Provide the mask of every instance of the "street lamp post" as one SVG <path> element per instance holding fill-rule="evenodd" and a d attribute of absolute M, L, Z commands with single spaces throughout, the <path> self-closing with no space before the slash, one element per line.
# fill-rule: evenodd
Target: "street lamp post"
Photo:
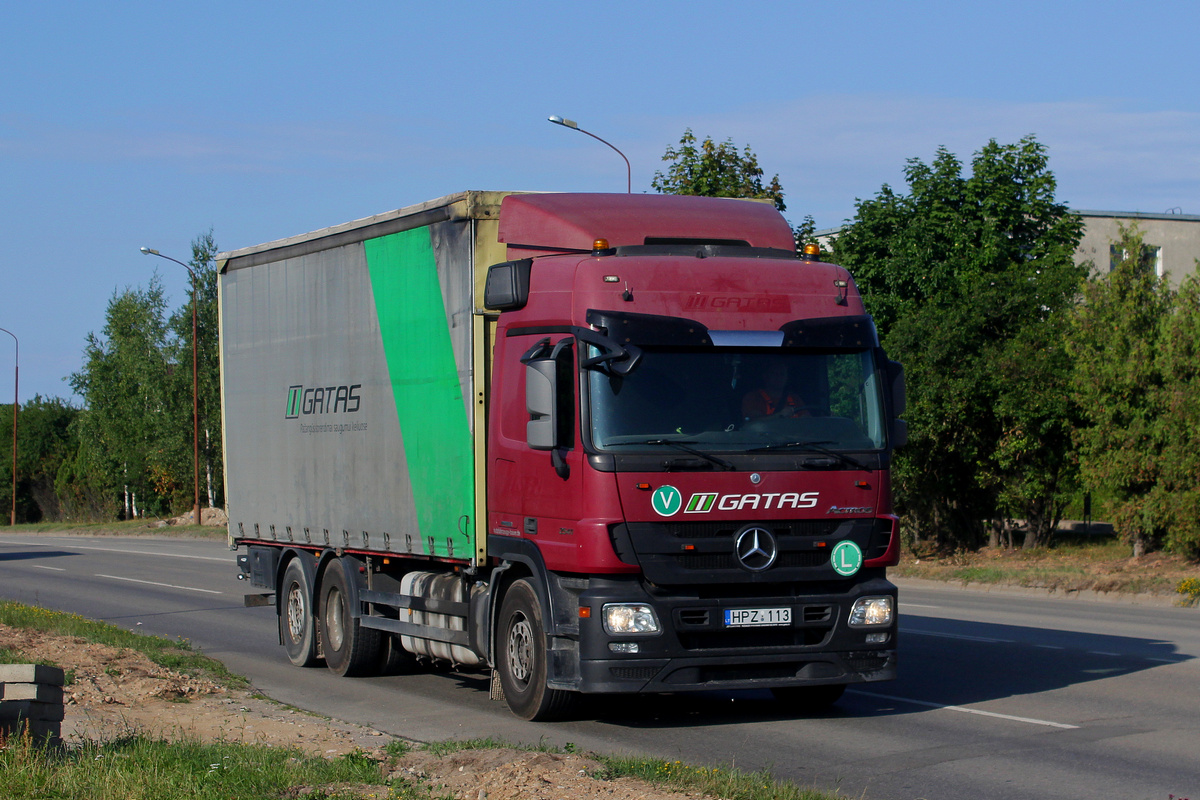
<path fill-rule="evenodd" d="M 157 256 L 181 265 L 188 271 L 192 281 L 192 292 L 193 400 L 194 490 L 194 523 L 198 525 L 202 524 L 199 495 L 198 397 L 198 338 L 197 313 L 198 303 L 197 294 L 198 280 L 196 274 L 189 265 L 177 259 L 165 255 L 154 249 L 141 246 L 140 251 L 144 254 Z"/>
<path fill-rule="evenodd" d="M 15 354 L 14 373 L 13 431 L 12 444 L 12 503 L 10 521 L 10 525 L 15 526 L 16 510 L 17 478 L 17 459 L 18 451 L 17 447 L 18 405 L 19 359 L 19 341 L 15 334 L 1 327 L 0 330 L 9 335 L 14 339 Z"/>
<path fill-rule="evenodd" d="M 625 162 L 627 167 L 627 193 L 631 193 L 631 171 L 630 164 L 627 158 L 620 150 L 610 143 L 603 139 L 579 127 L 576 122 L 556 115 L 553 115 L 547 118 L 551 122 L 583 133 L 597 140 L 611 148 L 620 155 Z"/>

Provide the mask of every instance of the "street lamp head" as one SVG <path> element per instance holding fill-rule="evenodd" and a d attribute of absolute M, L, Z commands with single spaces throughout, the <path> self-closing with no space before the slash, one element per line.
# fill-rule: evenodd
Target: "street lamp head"
<path fill-rule="evenodd" d="M 146 254 L 161 255 L 157 250 L 143 246 L 139 248 L 141 253 Z"/>
<path fill-rule="evenodd" d="M 578 124 L 574 121 L 555 115 L 549 116 L 548 120 L 556 124 L 562 125 L 569 128 L 578 129 Z"/>

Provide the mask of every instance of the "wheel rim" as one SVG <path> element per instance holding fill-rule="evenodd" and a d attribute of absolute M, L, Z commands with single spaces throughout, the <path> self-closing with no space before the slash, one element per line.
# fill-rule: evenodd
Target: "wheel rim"
<path fill-rule="evenodd" d="M 289 633 L 293 641 L 299 641 L 303 638 L 305 630 L 305 600 L 303 592 L 298 584 L 293 583 L 290 587 L 287 596 L 287 619 Z"/>
<path fill-rule="evenodd" d="M 533 667 L 533 630 L 526 616 L 520 615 L 514 621 L 509 630 L 507 656 L 510 672 L 514 678 L 523 685 L 528 683 Z"/>
<path fill-rule="evenodd" d="M 334 650 L 341 650 L 344 642 L 345 635 L 343 609 L 339 590 L 335 587 L 330 589 L 327 598 L 326 627 L 328 634 L 329 643 Z"/>

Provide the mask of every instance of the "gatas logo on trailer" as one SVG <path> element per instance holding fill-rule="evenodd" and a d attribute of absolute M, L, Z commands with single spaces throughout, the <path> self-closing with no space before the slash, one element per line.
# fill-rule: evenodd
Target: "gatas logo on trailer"
<path fill-rule="evenodd" d="M 341 413 L 357 413 L 361 406 L 361 398 L 357 391 L 361 389 L 361 384 L 307 387 L 303 385 L 289 386 L 285 414 L 285 419 L 294 419 L 305 416 Z"/>

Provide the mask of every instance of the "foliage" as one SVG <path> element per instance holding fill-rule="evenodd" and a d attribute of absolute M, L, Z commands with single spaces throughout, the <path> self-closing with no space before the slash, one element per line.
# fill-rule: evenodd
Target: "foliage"
<path fill-rule="evenodd" d="M 175 640 L 132 632 L 108 623 L 90 620 L 77 614 L 63 612 L 7 601 L 0 601 L 0 622 L 11 627 L 32 629 L 141 652 L 154 663 L 177 672 L 216 681 L 231 687 L 245 687 L 246 679 L 230 672 L 221 662 L 193 651 L 190 643 L 182 639 Z"/>
<path fill-rule="evenodd" d="M 1083 477 L 1088 486 L 1110 497 L 1107 510 L 1136 555 L 1163 546 L 1193 558 L 1200 557 L 1200 490 L 1194 478 L 1200 470 L 1200 313 L 1200 283 L 1193 274 L 1176 291 L 1142 261 L 1143 235 L 1137 227 L 1121 228 L 1116 248 L 1124 255 L 1107 276 L 1088 283 L 1069 338 L 1075 362 L 1074 395 L 1086 422 L 1076 433 Z"/>
<path fill-rule="evenodd" d="M 782 188 L 776 174 L 767 184 L 763 183 L 763 171 L 755 154 L 746 145 L 740 153 L 730 138 L 718 145 L 708 136 L 697 147 L 697 140 L 690 128 L 685 131 L 677 147 L 669 146 L 662 160 L 672 163 L 665 174 L 657 170 L 651 184 L 658 193 L 717 197 L 770 199 L 779 211 L 786 210 Z"/>
<path fill-rule="evenodd" d="M 17 501 L 17 522 L 53 521 L 61 519 L 62 513 L 55 488 L 56 477 L 62 464 L 71 458 L 78 445 L 70 427 L 80 411 L 61 398 L 44 398 L 37 396 L 21 405 L 18 412 Z M 12 464 L 8 448 L 2 448 L 5 456 L 0 458 L 0 517 L 8 519 L 12 503 Z M 0 405 L 0 443 L 9 444 L 12 440 L 12 404 Z"/>
<path fill-rule="evenodd" d="M 894 479 L 898 504 L 913 539 L 928 538 L 947 548 L 980 546 L 991 530 L 993 537 L 1014 517 L 1029 520 L 1027 547 L 1045 543 L 1054 529 L 1075 477 L 1070 454 L 1071 407 L 1065 400 L 1070 370 L 1062 344 L 1068 314 L 1085 271 L 1072 262 L 1083 222 L 1055 199 L 1056 185 L 1044 147 L 1031 136 L 1006 146 L 990 140 L 972 159 L 971 174 L 964 177 L 960 160 L 941 147 L 931 165 L 911 158 L 905 171 L 909 194 L 899 194 L 885 185 L 874 199 L 858 202 L 855 220 L 835 239 L 834 258 L 852 271 L 890 355 L 906 365 L 910 444 L 896 455 Z"/>
<path fill-rule="evenodd" d="M 79 420 L 80 451 L 79 458 L 82 475 L 98 480 L 100 489 L 112 497 L 123 496 L 125 516 L 138 515 L 140 502 L 143 510 L 151 499 L 150 473 L 162 461 L 162 419 L 169 397 L 167 390 L 167 346 L 166 301 L 160 278 L 155 274 L 146 290 L 128 288 L 111 296 L 102 335 L 88 334 L 82 371 L 71 375 L 68 382 L 85 401 L 85 409 Z"/>
<path fill-rule="evenodd" d="M 1200 602 L 1200 579 L 1194 578 L 1186 578 L 1177 585 L 1176 590 L 1179 594 L 1184 595 L 1183 600 L 1189 605 L 1194 605 Z"/>
<path fill-rule="evenodd" d="M 191 507 L 193 497 L 192 298 L 190 293 L 183 307 L 169 314 L 160 276 L 155 274 L 146 287 L 113 292 L 100 335 L 88 334 L 82 369 L 68 378 L 72 387 L 84 400 L 84 409 L 77 411 L 68 432 L 78 443 L 58 464 L 54 487 L 62 518 L 77 519 L 131 518 L 148 514 L 163 516 Z M 198 413 L 201 480 L 200 496 L 213 506 L 223 503 L 223 470 L 218 353 L 216 245 L 210 230 L 193 241 L 191 269 L 195 274 L 196 293 Z"/>
<path fill-rule="evenodd" d="M 334 797 L 340 784 L 377 785 L 379 797 L 389 796 L 387 788 L 381 784 L 378 763 L 355 752 L 333 760 L 312 756 L 296 749 L 226 742 L 207 744 L 188 739 L 170 742 L 135 733 L 104 742 L 87 741 L 69 749 L 43 748 L 27 737 L 17 737 L 0 750 L 0 774 L 5 775 L 0 797 L 85 797 L 97 800 L 170 800 L 188 798 L 264 800 L 288 796 L 300 796 L 295 787 L 309 787 L 307 797 Z"/>

